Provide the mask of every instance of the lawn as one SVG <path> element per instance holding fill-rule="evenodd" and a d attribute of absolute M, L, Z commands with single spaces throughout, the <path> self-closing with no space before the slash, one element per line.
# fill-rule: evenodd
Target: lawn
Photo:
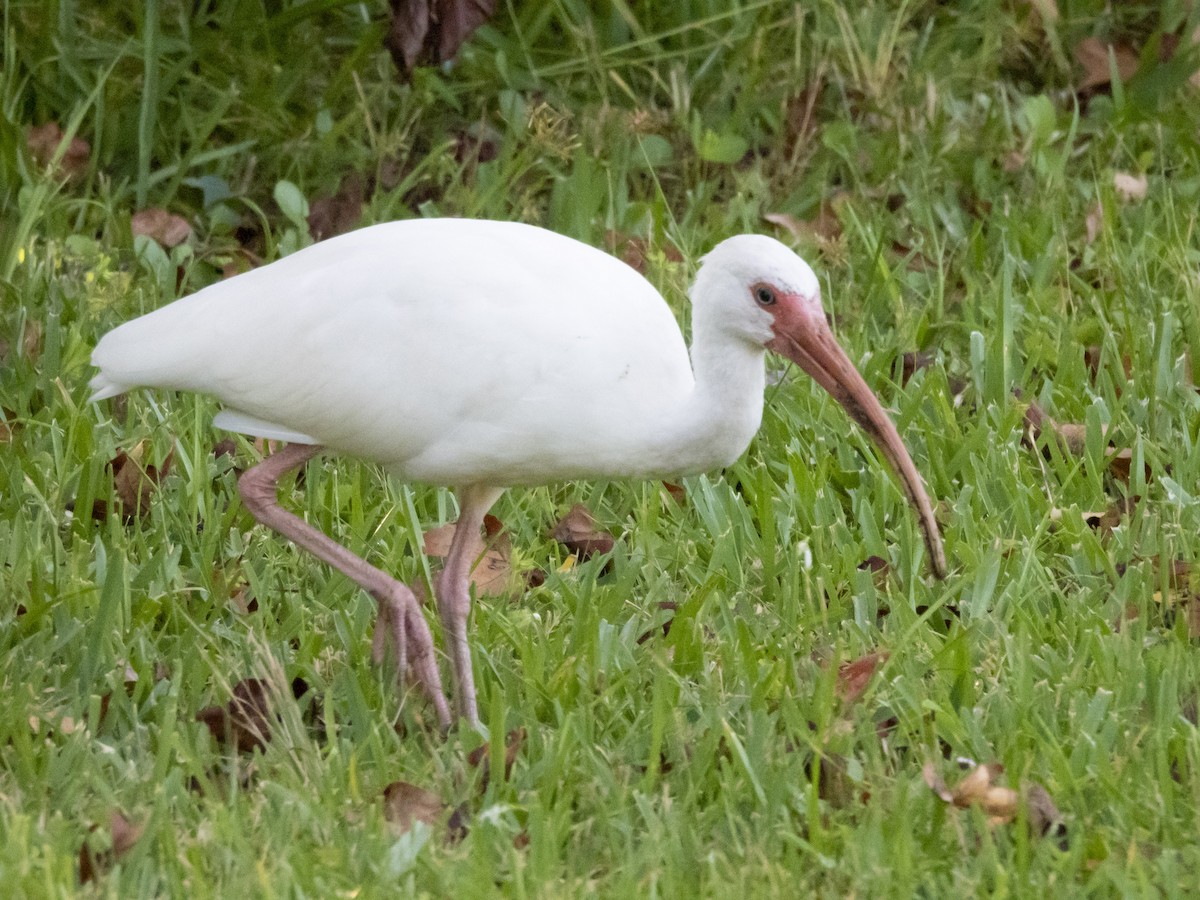
<path fill-rule="evenodd" d="M 0 103 L 0 883 L 6 896 L 744 896 L 1195 896 L 1200 890 L 1200 399 L 1193 381 L 1200 331 L 1200 5 L 1069 0 L 834 3 L 511 0 L 446 66 L 421 68 L 405 83 L 384 47 L 386 3 L 337 0 L 209 0 L 157 3 L 4 0 Z M 478 595 L 471 623 L 483 729 L 439 734 L 428 706 L 369 661 L 374 602 L 349 582 L 255 524 L 237 497 L 236 478 L 265 448 L 211 428 L 212 400 L 168 391 L 88 404 L 89 354 L 100 334 L 130 317 L 356 224 L 434 215 L 520 219 L 608 248 L 645 273 L 687 325 L 687 289 L 702 253 L 731 233 L 767 232 L 794 246 L 817 270 L 838 337 L 888 407 L 938 503 L 951 575 L 932 579 L 915 519 L 871 443 L 802 372 L 774 368 L 761 432 L 735 466 L 673 483 L 577 483 L 508 492 L 497 505 L 503 578 Z M 445 488 L 401 484 L 354 460 L 323 460 L 283 491 L 285 503 L 371 561 L 417 585 L 428 580 L 424 534 L 455 520 L 455 499 Z M 614 548 L 589 557 L 554 539 L 554 524 L 584 503 Z M 258 687 L 270 712 L 240 753 L 218 722 Z"/>

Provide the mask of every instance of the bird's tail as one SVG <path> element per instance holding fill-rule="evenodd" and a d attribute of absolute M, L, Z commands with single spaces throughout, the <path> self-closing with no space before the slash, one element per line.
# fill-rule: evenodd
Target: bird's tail
<path fill-rule="evenodd" d="M 92 392 L 89 398 L 89 402 L 95 402 L 125 393 L 134 386 L 125 384 L 110 379 L 102 370 L 88 382 Z"/>

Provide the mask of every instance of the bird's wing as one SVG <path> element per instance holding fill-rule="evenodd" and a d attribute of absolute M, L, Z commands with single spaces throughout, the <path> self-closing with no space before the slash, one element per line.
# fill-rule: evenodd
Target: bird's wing
<path fill-rule="evenodd" d="M 622 437 L 638 431 L 632 417 L 654 418 L 691 387 L 691 372 L 682 336 L 666 304 L 640 275 L 605 253 L 556 234 L 518 224 L 460 220 L 415 220 L 376 226 L 326 241 L 268 266 L 217 284 L 113 330 L 95 349 L 99 387 L 160 386 L 212 394 L 233 412 L 221 421 L 259 435 L 290 434 L 388 464 L 413 478 L 464 483 L 475 472 L 503 472 L 510 481 L 529 480 L 526 470 L 584 474 L 589 445 L 620 453 Z"/>

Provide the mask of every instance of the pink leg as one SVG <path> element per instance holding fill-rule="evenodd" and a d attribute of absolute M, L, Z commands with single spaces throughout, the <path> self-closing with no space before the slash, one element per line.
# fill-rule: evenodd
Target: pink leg
<path fill-rule="evenodd" d="M 408 665 L 433 703 L 441 726 L 448 729 L 451 717 L 437 668 L 432 637 L 415 597 L 405 585 L 376 568 L 278 504 L 277 483 L 280 477 L 317 455 L 324 448 L 291 443 L 244 473 L 237 483 L 244 503 L 256 519 L 343 573 L 367 591 L 380 604 L 373 645 L 373 657 L 377 663 L 382 659 L 385 644 L 389 638 L 397 650 L 398 680 L 402 685 Z"/>
<path fill-rule="evenodd" d="M 476 547 L 484 516 L 503 492 L 502 488 L 476 486 L 459 490 L 461 511 L 444 569 L 439 578 L 436 593 L 438 608 L 442 619 L 455 676 L 457 711 L 473 727 L 479 723 L 469 643 L 467 636 L 467 621 L 470 609 L 470 572 L 476 560 L 472 545 Z"/>

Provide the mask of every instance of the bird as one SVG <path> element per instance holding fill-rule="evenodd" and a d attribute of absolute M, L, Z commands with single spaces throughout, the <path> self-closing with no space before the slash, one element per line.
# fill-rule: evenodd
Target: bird
<path fill-rule="evenodd" d="M 767 235 L 743 234 L 724 239 L 702 258 L 690 290 L 692 335 L 690 349 L 666 300 L 635 268 L 588 244 L 528 223 L 432 217 L 379 223 L 311 245 L 262 267 L 219 282 L 116 327 L 101 338 L 93 350 L 92 402 L 141 387 L 196 392 L 220 401 L 215 427 L 285 443 L 239 477 L 238 492 L 254 518 L 351 578 L 379 604 L 371 655 L 377 665 L 393 649 L 400 686 L 409 675 L 428 696 L 443 730 L 460 720 L 480 726 L 468 636 L 471 569 L 484 516 L 506 489 L 575 480 L 671 478 L 721 469 L 739 459 L 762 423 L 768 350 L 794 362 L 836 400 L 877 445 L 916 512 L 934 575 L 945 578 L 947 567 L 932 501 L 896 427 L 831 332 L 815 272 L 791 249 Z M 453 676 L 455 711 L 446 700 L 431 630 L 411 589 L 279 505 L 278 479 L 321 453 L 369 460 L 405 482 L 447 486 L 455 491 L 461 516 L 434 591 Z"/>

